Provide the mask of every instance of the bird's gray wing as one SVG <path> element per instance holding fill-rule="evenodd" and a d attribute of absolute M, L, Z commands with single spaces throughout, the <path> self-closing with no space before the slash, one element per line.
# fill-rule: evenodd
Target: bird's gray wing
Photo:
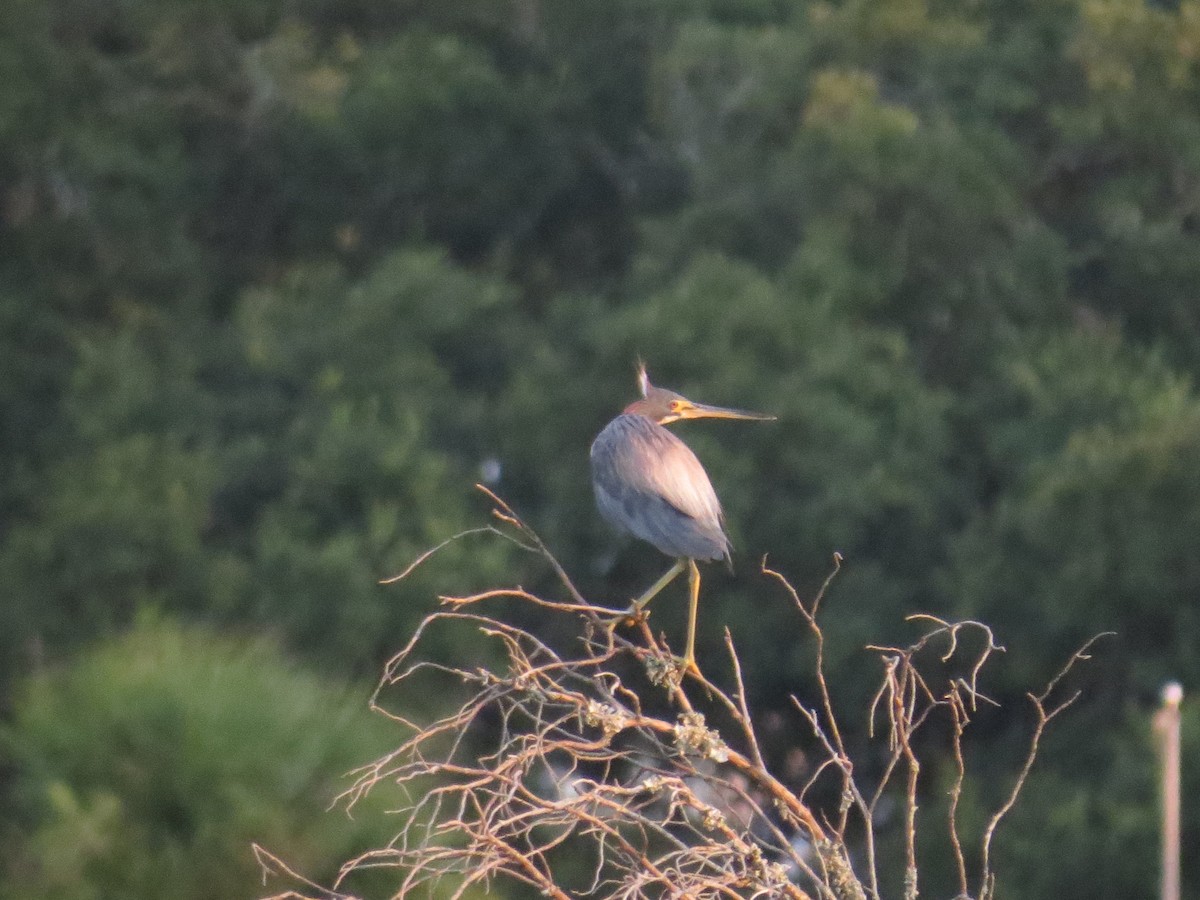
<path fill-rule="evenodd" d="M 718 559 L 729 554 L 729 542 L 723 531 L 720 504 L 705 471 L 693 452 L 672 433 L 643 416 L 623 415 L 613 420 L 598 436 L 592 448 L 591 461 L 597 504 L 605 519 L 654 545 L 668 555 L 698 559 Z"/>

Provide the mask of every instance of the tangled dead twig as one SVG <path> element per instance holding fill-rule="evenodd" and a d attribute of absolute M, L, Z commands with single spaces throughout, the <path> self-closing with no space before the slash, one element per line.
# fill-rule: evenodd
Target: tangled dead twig
<path fill-rule="evenodd" d="M 346 862 L 334 884 L 316 896 L 341 899 L 352 875 L 366 869 L 391 868 L 397 875 L 394 897 L 425 888 L 457 900 L 475 887 L 506 879 L 527 884 L 545 896 L 613 898 L 777 897 L 878 900 L 881 894 L 875 838 L 877 814 L 885 796 L 897 794 L 904 805 L 905 897 L 916 897 L 919 757 L 913 737 L 935 712 L 946 712 L 956 769 L 948 822 L 963 898 L 968 896 L 968 863 L 956 816 L 966 772 L 961 738 L 982 701 L 978 677 L 992 654 L 1002 650 L 985 624 L 913 617 L 929 628 L 916 642 L 904 647 L 870 647 L 882 664 L 881 682 L 870 710 L 871 734 L 881 722 L 885 764 L 871 785 L 856 771 L 839 726 L 825 666 L 819 607 L 842 559 L 816 596 L 806 603 L 781 574 L 762 566 L 790 595 L 816 643 L 816 707 L 792 698 L 823 755 L 804 787 L 791 786 L 769 771 L 752 716 L 733 639 L 725 632 L 727 673 L 722 683 L 680 669 L 666 644 L 642 620 L 631 638 L 603 626 L 618 611 L 588 603 L 534 532 L 494 494 L 482 488 L 495 505 L 494 515 L 506 529 L 491 528 L 545 558 L 562 584 L 566 599 L 547 599 L 518 588 L 441 599 L 444 608 L 425 617 L 405 647 L 389 661 L 371 704 L 407 732 L 397 749 L 358 771 L 353 785 L 340 798 L 349 810 L 386 783 L 404 792 L 394 841 Z M 1037 717 L 1026 759 L 1008 798 L 989 820 L 981 840 L 978 899 L 994 891 L 989 852 L 995 829 L 1017 800 L 1047 725 L 1078 696 L 1052 704 L 1048 699 L 1076 662 L 1086 659 L 1090 640 L 1033 700 Z M 574 621 L 575 639 L 566 651 L 483 610 L 501 596 Z M 434 661 L 424 648 L 465 627 L 496 644 L 498 666 L 448 665 Z M 453 710 L 419 723 L 386 708 L 395 689 L 460 698 Z M 957 658 L 966 674 L 935 685 L 923 671 L 923 652 L 942 642 L 941 663 Z M 814 804 L 811 791 L 826 771 L 839 773 L 841 799 L 832 810 Z M 300 878 L 262 848 L 255 848 L 265 872 Z M 983 647 L 963 658 L 961 635 L 970 630 L 983 635 Z"/>

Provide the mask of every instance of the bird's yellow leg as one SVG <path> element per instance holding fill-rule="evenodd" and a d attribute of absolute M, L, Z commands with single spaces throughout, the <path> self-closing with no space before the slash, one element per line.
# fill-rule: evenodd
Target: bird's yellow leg
<path fill-rule="evenodd" d="M 676 577 L 681 573 L 689 561 L 679 558 L 665 574 L 630 606 L 629 615 L 640 613 L 642 609 Z"/>
<path fill-rule="evenodd" d="M 689 611 L 686 650 L 683 660 L 683 669 L 699 675 L 699 669 L 695 662 L 694 645 L 697 621 L 698 606 L 700 583 L 700 574 L 696 561 L 688 559 L 687 563 L 689 571 Z"/>
<path fill-rule="evenodd" d="M 608 625 L 610 631 L 619 624 L 629 621 L 634 621 L 639 617 L 644 607 L 676 577 L 683 571 L 688 561 L 684 559 L 678 559 L 664 575 L 654 583 L 651 587 L 632 603 L 628 611 L 612 618 Z"/>

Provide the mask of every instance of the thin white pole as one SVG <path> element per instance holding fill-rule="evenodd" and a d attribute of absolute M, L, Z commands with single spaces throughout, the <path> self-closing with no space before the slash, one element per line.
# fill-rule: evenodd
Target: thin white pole
<path fill-rule="evenodd" d="M 1171 682 L 1163 687 L 1161 707 L 1154 717 L 1154 728 L 1161 742 L 1162 818 L 1162 851 L 1161 900 L 1180 900 L 1181 892 L 1180 869 L 1180 822 L 1181 800 L 1180 773 L 1180 707 L 1183 697 L 1183 687 L 1177 682 Z"/>

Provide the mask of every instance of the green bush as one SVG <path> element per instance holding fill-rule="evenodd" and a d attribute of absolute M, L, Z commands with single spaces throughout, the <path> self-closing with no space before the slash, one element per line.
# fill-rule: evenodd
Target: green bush
<path fill-rule="evenodd" d="M 329 803 L 348 782 L 343 773 L 380 755 L 392 729 L 366 711 L 366 689 L 324 683 L 287 660 L 272 642 L 220 635 L 167 621 L 143 621 L 124 635 L 95 646 L 64 668 L 31 676 L 20 688 L 11 722 L 3 733 L 4 754 L 15 768 L 5 857 L 10 861 L 0 896 L 15 898 L 207 898 L 251 896 L 262 882 L 250 843 L 257 842 L 313 878 L 330 881 L 340 861 L 391 838 L 387 822 L 359 807 L 353 820 Z"/>

